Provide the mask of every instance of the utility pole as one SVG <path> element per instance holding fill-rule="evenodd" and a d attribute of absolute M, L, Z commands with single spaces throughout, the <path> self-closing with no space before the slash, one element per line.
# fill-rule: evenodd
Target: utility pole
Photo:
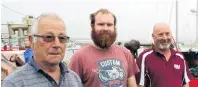
<path fill-rule="evenodd" d="M 196 17 L 196 41 L 194 42 L 198 43 L 198 0 L 197 1 L 196 7 L 197 5 L 196 11 L 195 9 L 191 9 L 191 12 L 194 13 L 195 13 Z"/>
<path fill-rule="evenodd" d="M 176 15 L 176 44 L 178 44 L 178 0 L 176 0 L 176 12 L 175 10 L 176 14 L 175 17 Z"/>
<path fill-rule="evenodd" d="M 198 43 L 198 0 L 197 0 L 197 4 L 196 15 L 196 40 Z"/>

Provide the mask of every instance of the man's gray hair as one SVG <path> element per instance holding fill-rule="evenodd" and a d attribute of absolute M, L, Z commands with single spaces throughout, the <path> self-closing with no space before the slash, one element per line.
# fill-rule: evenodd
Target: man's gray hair
<path fill-rule="evenodd" d="M 63 22 L 64 24 L 64 22 L 59 16 L 54 13 L 45 13 L 41 14 L 38 18 L 36 18 L 32 26 L 31 27 L 31 35 L 37 34 L 38 33 L 38 29 L 39 21 L 43 18 L 50 18 L 55 20 L 59 20 Z M 36 38 L 33 38 L 33 43 L 34 43 L 38 40 Z"/>

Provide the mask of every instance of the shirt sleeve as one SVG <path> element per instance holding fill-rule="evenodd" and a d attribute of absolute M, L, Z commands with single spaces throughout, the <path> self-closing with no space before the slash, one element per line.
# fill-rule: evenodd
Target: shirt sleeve
<path fill-rule="evenodd" d="M 77 81 L 76 85 L 79 87 L 83 87 L 82 81 L 81 80 L 77 74 L 75 72 L 71 71 L 70 72 L 75 76 L 69 79 L 76 79 L 72 81 Z M 73 82 L 71 81 L 73 80 L 69 81 L 67 82 Z"/>
<path fill-rule="evenodd" d="M 128 78 L 129 78 L 139 72 L 139 69 L 136 63 L 135 62 L 135 61 L 133 56 L 130 52 L 129 50 L 127 54 L 128 56 L 128 60 L 127 58 L 128 62 L 128 66 L 129 64 L 128 69 Z"/>
<path fill-rule="evenodd" d="M 17 86 L 13 86 L 15 85 L 8 80 L 4 80 L 2 84 L 2 87 L 15 87 Z"/>
<path fill-rule="evenodd" d="M 177 53 L 176 55 L 183 59 L 184 65 L 184 71 L 182 77 L 183 75 L 183 84 L 186 84 L 190 82 L 191 78 L 191 76 L 189 68 L 184 56 L 182 53 Z"/>
<path fill-rule="evenodd" d="M 191 78 L 191 74 L 189 69 L 188 64 L 185 60 L 184 58 L 184 68 L 183 79 L 183 83 L 186 84 L 190 82 Z"/>
<path fill-rule="evenodd" d="M 136 75 L 136 81 L 138 85 L 140 85 L 144 86 L 146 80 L 145 79 L 146 72 L 145 68 L 146 70 L 145 65 L 145 61 L 144 63 L 142 59 L 144 58 L 142 58 L 143 56 L 142 52 L 137 59 L 137 61 L 136 61 L 138 68 L 139 66 L 140 72 L 139 71 Z M 142 65 L 143 65 L 143 66 L 142 67 Z"/>
<path fill-rule="evenodd" d="M 82 75 L 83 70 L 83 66 L 80 55 L 79 53 L 74 53 L 73 56 L 72 56 L 70 61 L 68 67 L 77 74 L 78 74 L 81 79 L 83 79 L 83 73 Z"/>

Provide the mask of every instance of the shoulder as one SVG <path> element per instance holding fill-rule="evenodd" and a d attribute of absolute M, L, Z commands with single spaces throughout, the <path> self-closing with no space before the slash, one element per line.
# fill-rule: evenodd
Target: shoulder
<path fill-rule="evenodd" d="M 180 52 L 176 52 L 175 55 L 176 61 L 180 62 L 179 61 L 181 62 L 179 63 L 183 63 L 181 64 L 186 63 L 187 63 L 187 62 L 184 55 L 182 55 L 184 54 Z"/>
<path fill-rule="evenodd" d="M 184 55 L 180 52 L 176 52 L 176 54 L 175 55 L 184 60 L 185 59 Z"/>
<path fill-rule="evenodd" d="M 148 49 L 144 50 L 141 54 L 140 52 L 140 56 L 146 56 L 153 53 L 153 50 L 151 49 Z"/>
<path fill-rule="evenodd" d="M 84 46 L 75 52 L 74 55 L 79 54 L 77 55 L 85 53 L 89 51 L 91 51 L 89 50 L 93 48 L 90 43 L 89 45 L 88 45 Z"/>
<path fill-rule="evenodd" d="M 70 79 L 71 78 L 79 78 L 79 76 L 73 71 L 69 69 L 67 70 L 70 72 L 67 73 Z"/>
<path fill-rule="evenodd" d="M 70 72 L 66 73 L 65 78 L 69 78 L 66 80 L 70 80 L 66 82 L 73 82 L 70 84 L 77 84 L 81 85 L 82 82 L 81 81 L 79 76 L 73 71 L 69 69 L 67 70 Z"/>
<path fill-rule="evenodd" d="M 30 72 L 31 74 L 34 70 L 32 66 L 28 64 L 25 64 L 25 65 L 21 67 L 14 72 L 10 74 L 10 75 L 6 77 L 3 83 L 4 85 L 4 83 L 7 84 L 19 84 L 17 83 L 21 82 L 26 78 L 28 78 L 27 74 L 28 76 Z"/>
<path fill-rule="evenodd" d="M 130 49 L 129 51 L 126 47 L 117 45 L 112 45 L 112 48 L 114 48 L 114 50 L 121 51 L 125 53 L 130 53 Z"/>
<path fill-rule="evenodd" d="M 153 50 L 151 49 L 147 49 L 145 50 L 141 53 L 140 54 L 137 59 L 137 61 L 142 61 L 142 60 L 147 58 L 147 57 L 153 53 Z"/>
<path fill-rule="evenodd" d="M 131 58 L 133 61 L 134 57 L 131 52 L 131 51 L 126 48 L 127 47 L 116 45 L 112 45 L 113 51 L 117 54 L 118 52 L 118 54 L 123 56 L 129 61 L 131 61 Z"/>

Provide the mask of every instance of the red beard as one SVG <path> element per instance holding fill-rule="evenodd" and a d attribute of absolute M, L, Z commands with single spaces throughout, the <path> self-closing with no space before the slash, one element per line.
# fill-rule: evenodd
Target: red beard
<path fill-rule="evenodd" d="M 116 29 L 114 30 L 116 31 L 112 32 L 108 30 L 101 30 L 100 32 L 96 32 L 94 28 L 92 28 L 91 35 L 91 37 L 95 45 L 96 45 L 103 49 L 108 49 L 115 41 L 117 36 Z"/>

